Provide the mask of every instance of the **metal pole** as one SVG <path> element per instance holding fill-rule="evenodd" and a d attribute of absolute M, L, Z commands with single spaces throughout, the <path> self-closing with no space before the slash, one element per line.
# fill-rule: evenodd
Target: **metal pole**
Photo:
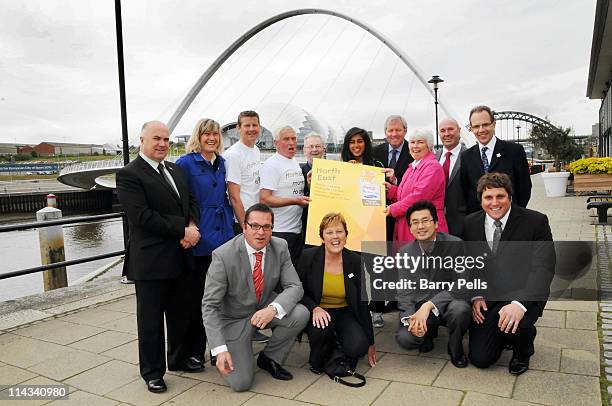
<path fill-rule="evenodd" d="M 122 131 L 123 155 L 124 166 L 128 164 L 130 160 L 129 153 L 129 146 L 127 122 L 126 96 L 125 87 L 124 63 L 123 50 L 122 23 L 121 12 L 121 4 L 120 0 L 115 0 L 115 17 L 116 27 L 117 49 L 117 55 L 119 83 L 121 119 Z M 127 217 L 122 217 L 124 241 L 124 248 L 127 249 L 129 238 L 129 229 Z"/>
<path fill-rule="evenodd" d="M 436 143 L 436 152 L 439 148 L 439 139 L 438 118 L 438 101 L 437 97 L 438 89 L 436 85 L 434 88 L 435 108 L 435 123 Z"/>

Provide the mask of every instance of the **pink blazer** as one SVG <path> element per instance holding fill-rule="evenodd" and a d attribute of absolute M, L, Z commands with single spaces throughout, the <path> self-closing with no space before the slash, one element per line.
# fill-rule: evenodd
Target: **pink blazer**
<path fill-rule="evenodd" d="M 411 205 L 420 200 L 431 200 L 437 210 L 438 222 L 438 227 L 437 231 L 444 232 L 448 232 L 448 228 L 444 213 L 445 187 L 445 179 L 442 167 L 437 160 L 434 154 L 430 152 L 418 163 L 416 170 L 411 163 L 403 176 L 400 186 L 391 186 L 387 193 L 387 198 L 393 202 L 389 207 L 390 214 L 396 219 L 394 234 L 394 241 L 413 241 L 414 237 L 410 231 L 409 225 L 405 217 L 406 212 Z"/>

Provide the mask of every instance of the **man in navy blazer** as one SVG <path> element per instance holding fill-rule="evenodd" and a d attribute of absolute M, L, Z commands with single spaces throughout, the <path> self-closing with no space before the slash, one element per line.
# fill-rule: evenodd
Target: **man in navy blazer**
<path fill-rule="evenodd" d="M 118 199 L 126 213 L 129 223 L 129 241 L 124 262 L 128 278 L 135 281 L 140 372 L 147 385 L 149 391 L 157 393 L 167 391 L 163 378 L 166 368 L 164 328 L 164 314 L 168 335 L 168 369 L 190 371 L 202 370 L 202 365 L 192 364 L 185 343 L 187 321 L 185 316 L 190 297 L 193 259 L 187 250 L 199 242 L 200 236 L 197 225 L 199 221 L 199 209 L 181 169 L 174 164 L 165 160 L 169 147 L 169 132 L 164 123 L 153 121 L 144 124 L 141 131 L 139 156 L 117 172 L 116 177 Z"/>
<path fill-rule="evenodd" d="M 470 112 L 470 129 L 477 139 L 477 144 L 473 146 L 461 154 L 461 181 L 467 204 L 466 213 L 469 214 L 480 210 L 480 203 L 476 191 L 478 181 L 483 174 L 495 172 L 504 173 L 508 175 L 512 183 L 513 195 L 513 203 L 521 207 L 526 207 L 530 199 L 532 183 L 531 183 L 529 167 L 524 149 L 520 144 L 504 141 L 495 136 L 496 123 L 492 110 L 486 106 L 476 106 Z"/>

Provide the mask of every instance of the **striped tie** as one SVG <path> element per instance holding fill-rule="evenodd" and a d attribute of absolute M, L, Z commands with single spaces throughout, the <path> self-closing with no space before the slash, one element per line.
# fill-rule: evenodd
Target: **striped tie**
<path fill-rule="evenodd" d="M 263 252 L 254 252 L 256 259 L 253 271 L 253 278 L 256 296 L 258 301 L 260 301 L 263 292 L 264 284 L 264 278 L 262 268 L 262 262 Z"/>

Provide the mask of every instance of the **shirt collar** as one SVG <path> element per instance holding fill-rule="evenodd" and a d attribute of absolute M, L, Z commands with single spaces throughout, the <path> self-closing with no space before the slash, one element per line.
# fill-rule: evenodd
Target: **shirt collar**
<path fill-rule="evenodd" d="M 446 147 L 443 148 L 442 155 L 445 156 L 447 152 L 451 152 L 453 156 L 457 157 L 461 149 L 462 144 L 460 142 L 451 150 L 446 149 Z"/>
<path fill-rule="evenodd" d="M 489 151 L 493 151 L 495 147 L 496 141 L 496 136 L 493 136 L 491 140 L 490 140 L 488 144 L 484 145 L 479 142 L 478 143 L 480 152 L 484 146 L 487 146 Z"/>
<path fill-rule="evenodd" d="M 160 163 L 164 165 L 164 167 L 167 167 L 163 159 L 161 162 L 158 162 L 148 157 L 141 151 L 139 151 L 139 156 L 146 162 L 154 169 L 157 171 L 158 171 L 158 167 Z"/>
<path fill-rule="evenodd" d="M 405 140 L 403 140 L 399 147 L 393 148 L 389 143 L 388 146 L 388 152 L 389 154 L 392 150 L 396 150 L 401 153 L 403 147 L 405 142 Z"/>
<path fill-rule="evenodd" d="M 245 237 L 245 244 L 248 256 L 249 256 L 249 259 L 254 253 L 258 252 L 262 252 L 265 255 L 266 250 L 267 246 L 263 247 L 262 249 L 258 251 L 254 249 L 254 248 L 250 246 Z"/>
<path fill-rule="evenodd" d="M 415 169 L 416 169 L 418 165 L 422 160 L 422 159 L 420 160 L 416 160 L 411 163 L 411 164 L 414 170 Z"/>
<path fill-rule="evenodd" d="M 507 213 L 500 220 L 502 224 L 502 229 L 506 227 L 505 226 L 509 217 L 511 211 L 511 207 L 510 207 Z M 487 227 L 494 227 L 494 221 L 496 221 L 487 214 L 485 216 L 485 220 Z"/>

